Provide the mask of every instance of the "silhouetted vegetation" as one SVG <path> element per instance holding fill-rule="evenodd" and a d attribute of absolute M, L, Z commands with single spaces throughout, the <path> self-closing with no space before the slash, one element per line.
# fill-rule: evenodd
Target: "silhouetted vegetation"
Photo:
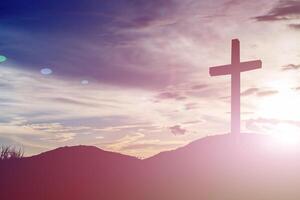
<path fill-rule="evenodd" d="M 13 146 L 1 146 L 0 149 L 0 160 L 16 159 L 21 158 L 23 157 L 24 153 L 24 152 L 22 148 L 17 148 Z"/>

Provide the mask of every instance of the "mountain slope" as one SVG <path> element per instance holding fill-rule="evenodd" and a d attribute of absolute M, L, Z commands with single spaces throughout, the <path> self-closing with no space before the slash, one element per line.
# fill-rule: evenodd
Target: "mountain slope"
<path fill-rule="evenodd" d="M 204 138 L 176 150 L 162 153 L 145 160 L 139 160 L 132 157 L 110 152 L 103 151 L 97 148 L 82 146 L 61 148 L 35 156 L 18 160 L 0 162 L 0 199 L 90 199 L 106 199 L 110 200 L 119 199 L 129 200 L 140 199 L 150 200 L 157 199 L 161 200 L 202 199 L 230 200 L 237 199 L 300 199 L 300 154 L 298 150 L 288 151 L 277 149 L 272 145 L 272 139 L 267 136 L 251 134 L 243 134 L 238 142 L 228 135 L 221 135 Z"/>
<path fill-rule="evenodd" d="M 135 173 L 136 169 L 139 164 L 140 160 L 135 158 L 115 153 L 103 151 L 95 147 L 78 146 L 76 147 L 64 147 L 35 156 L 18 160 L 11 160 L 0 163 L 1 185 L 0 199 L 100 199 L 116 199 L 127 194 L 127 190 L 133 190 L 135 182 L 130 182 L 132 174 Z"/>

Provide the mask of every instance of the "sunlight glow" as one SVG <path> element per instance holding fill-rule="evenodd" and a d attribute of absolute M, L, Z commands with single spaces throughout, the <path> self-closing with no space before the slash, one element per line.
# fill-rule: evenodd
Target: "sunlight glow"
<path fill-rule="evenodd" d="M 300 97 L 296 90 L 294 89 L 293 89 L 292 85 L 284 82 L 280 82 L 275 85 L 274 84 L 274 89 L 279 92 L 278 93 L 270 96 L 267 96 L 263 98 L 258 106 L 258 115 L 261 117 L 267 118 L 293 120 L 297 120 L 300 112 L 299 101 L 300 103 Z"/>
<path fill-rule="evenodd" d="M 262 129 L 264 133 L 268 134 L 272 137 L 271 146 L 276 149 L 285 150 L 297 150 L 300 145 L 300 124 L 298 123 L 300 110 L 299 104 L 300 100 L 300 96 L 298 91 L 294 89 L 296 84 L 291 80 L 280 80 L 274 81 L 269 83 L 271 90 L 279 92 L 272 95 L 268 95 L 261 98 L 258 107 L 257 115 L 260 117 L 268 120 L 268 123 L 262 124 L 260 128 Z"/>
<path fill-rule="evenodd" d="M 290 150 L 295 152 L 300 150 L 299 148 L 300 142 L 300 136 L 299 127 L 294 126 L 296 125 L 286 124 L 277 124 L 279 125 L 275 125 L 274 130 L 276 130 L 276 133 L 272 133 L 270 134 L 272 139 L 271 142 L 272 149 L 274 150 L 274 149 L 282 151 L 290 151 Z"/>

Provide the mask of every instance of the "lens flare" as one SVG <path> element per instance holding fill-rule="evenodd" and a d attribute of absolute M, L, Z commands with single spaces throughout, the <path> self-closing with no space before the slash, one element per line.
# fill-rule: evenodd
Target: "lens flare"
<path fill-rule="evenodd" d="M 40 70 L 40 73 L 44 75 L 49 75 L 53 73 L 52 69 L 48 68 L 44 68 Z"/>
<path fill-rule="evenodd" d="M 1 55 L 0 56 L 0 63 L 3 62 L 5 62 L 7 59 L 5 56 Z"/>
<path fill-rule="evenodd" d="M 89 82 L 88 80 L 82 80 L 81 83 L 82 85 L 86 85 L 90 83 Z"/>

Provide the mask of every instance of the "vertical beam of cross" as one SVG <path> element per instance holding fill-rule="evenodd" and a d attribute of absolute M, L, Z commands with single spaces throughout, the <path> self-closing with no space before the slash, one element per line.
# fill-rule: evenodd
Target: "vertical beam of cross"
<path fill-rule="evenodd" d="M 231 108 L 231 133 L 240 133 L 240 73 L 239 69 L 240 59 L 240 44 L 239 40 L 235 39 L 236 40 L 232 40 L 231 55 L 232 74 L 231 75 L 231 103 L 232 101 Z"/>
<path fill-rule="evenodd" d="M 238 39 L 233 39 L 232 41 L 231 54 L 231 64 L 227 65 L 212 67 L 209 70 L 210 75 L 213 76 L 227 75 L 231 74 L 231 134 L 236 134 L 234 135 L 240 134 L 240 73 L 246 71 L 257 69 L 262 67 L 262 63 L 261 60 L 257 60 L 245 62 L 240 62 L 240 43 Z"/>

